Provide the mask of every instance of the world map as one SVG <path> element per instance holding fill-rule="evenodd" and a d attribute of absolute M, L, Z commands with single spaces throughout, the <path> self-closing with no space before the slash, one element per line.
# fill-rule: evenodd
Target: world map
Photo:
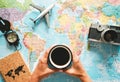
<path fill-rule="evenodd" d="M 43 54 L 45 50 L 55 45 L 61 44 L 66 45 L 67 45 L 73 49 L 74 53 L 78 55 L 85 69 L 91 78 L 93 82 L 119 82 L 120 80 L 120 57 L 119 46 L 117 46 L 109 44 L 92 42 L 88 42 L 88 35 L 89 29 L 91 24 L 99 22 L 100 24 L 107 25 L 115 25 L 120 26 L 120 0 L 49 0 L 0 0 L 0 17 L 1 17 L 8 20 L 12 23 L 13 27 L 12 29 L 16 31 L 18 34 L 20 38 L 20 42 L 23 48 L 19 51 L 23 54 L 23 56 L 26 62 L 29 66 L 31 70 L 32 71 L 33 71 L 37 61 Z M 55 6 L 50 12 L 50 29 L 47 25 L 44 18 L 40 19 L 37 24 L 35 24 L 29 19 L 31 18 L 35 18 L 42 12 L 40 12 L 28 5 L 33 3 L 41 7 L 45 8 L 56 2 Z M 47 78 L 43 79 L 43 82 L 79 82 L 79 78 L 73 77 L 63 73 L 56 73 L 51 75 Z M 1 40 L 0 45 L 0 49 L 3 53 L 0 54 L 0 58 L 2 58 L 8 55 L 13 52 L 14 52 L 14 49 L 7 48 L 7 44 L 1 32 L 0 34 L 0 38 Z M 4 82 L 2 77 L 0 77 L 0 82 Z"/>

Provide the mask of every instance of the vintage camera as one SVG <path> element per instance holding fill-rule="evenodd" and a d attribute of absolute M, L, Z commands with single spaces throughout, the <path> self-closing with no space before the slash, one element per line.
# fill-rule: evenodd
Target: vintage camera
<path fill-rule="evenodd" d="M 101 25 L 97 23 L 95 24 L 91 24 L 89 31 L 88 37 L 88 41 L 102 42 L 108 43 L 116 45 L 120 45 L 120 27 L 116 26 L 106 25 Z"/>

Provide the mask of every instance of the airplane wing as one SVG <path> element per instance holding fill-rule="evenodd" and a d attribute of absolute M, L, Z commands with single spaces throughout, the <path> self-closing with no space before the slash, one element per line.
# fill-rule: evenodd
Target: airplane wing
<path fill-rule="evenodd" d="M 36 9 L 40 11 L 40 12 L 44 10 L 44 8 L 40 7 L 40 6 L 32 4 L 29 5 Z"/>
<path fill-rule="evenodd" d="M 50 27 L 50 23 L 49 16 L 48 12 L 45 16 L 46 22 L 48 26 L 49 27 Z"/>

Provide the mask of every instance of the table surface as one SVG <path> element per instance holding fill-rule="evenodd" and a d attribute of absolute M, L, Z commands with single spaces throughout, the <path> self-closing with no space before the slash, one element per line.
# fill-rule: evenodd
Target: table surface
<path fill-rule="evenodd" d="M 54 45 L 59 44 L 64 44 L 72 47 L 74 51 L 77 55 L 79 55 L 81 61 L 85 69 L 93 81 L 94 82 L 119 82 L 120 80 L 120 55 L 119 46 L 117 46 L 109 44 L 102 43 L 90 42 L 89 49 L 88 46 L 88 39 L 87 39 L 89 28 L 91 24 L 91 23 L 95 23 L 99 22 L 100 24 L 111 25 L 120 25 L 120 0 L 0 0 L 0 17 L 2 17 L 5 19 L 9 20 L 13 24 L 13 28 L 18 34 L 20 38 L 20 44 L 22 45 L 22 49 L 18 50 L 22 53 L 22 55 L 25 61 L 32 71 L 36 64 L 38 58 L 41 57 L 45 50 Z M 35 24 L 29 19 L 32 18 L 36 18 L 41 12 L 29 6 L 29 4 L 33 3 L 41 7 L 45 8 L 52 4 L 52 3 L 56 2 L 55 7 L 49 12 L 50 16 L 50 27 L 49 29 L 47 25 L 44 18 L 38 20 L 37 24 Z M 79 78 L 73 77 L 63 73 L 55 73 L 44 79 L 43 82 L 79 82 Z M 14 47 L 10 47 L 6 41 L 2 33 L 0 31 L 0 58 L 3 58 L 11 53 L 15 51 Z M 4 82 L 2 77 L 0 77 L 0 82 Z M 30 60 L 29 58 L 30 55 Z"/>

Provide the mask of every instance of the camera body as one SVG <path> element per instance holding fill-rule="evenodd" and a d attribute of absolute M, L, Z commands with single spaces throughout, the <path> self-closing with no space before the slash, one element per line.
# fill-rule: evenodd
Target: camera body
<path fill-rule="evenodd" d="M 88 41 L 102 42 L 108 43 L 116 45 L 120 45 L 120 27 L 116 26 L 106 25 L 101 25 L 97 23 L 95 24 L 91 24 L 89 31 L 88 37 Z"/>

